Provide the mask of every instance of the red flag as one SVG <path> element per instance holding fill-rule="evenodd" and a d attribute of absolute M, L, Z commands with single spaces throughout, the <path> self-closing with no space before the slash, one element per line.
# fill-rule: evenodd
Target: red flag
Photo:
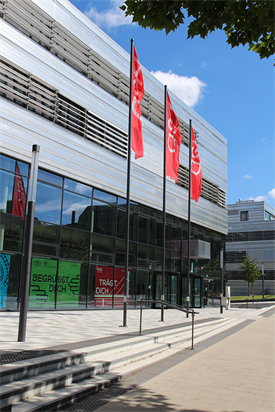
<path fill-rule="evenodd" d="M 200 196 L 202 184 L 202 173 L 199 155 L 195 137 L 192 125 L 191 126 L 191 199 L 194 199 L 197 203 L 198 201 Z"/>
<path fill-rule="evenodd" d="M 142 98 L 144 94 L 144 85 L 142 72 L 134 46 L 133 47 L 133 60 L 132 83 L 132 111 L 131 134 L 131 147 L 135 154 L 135 159 L 143 156 L 143 144 L 142 133 L 141 112 L 140 103 Z"/>
<path fill-rule="evenodd" d="M 23 181 L 18 164 L 16 162 L 16 174 L 14 188 L 13 199 L 13 203 L 12 214 L 23 217 L 25 216 L 26 198 L 26 194 Z"/>
<path fill-rule="evenodd" d="M 179 123 L 175 114 L 173 110 L 171 102 L 167 91 L 166 117 L 166 176 L 169 176 L 177 182 L 178 180 L 179 157 L 180 145 L 182 141 L 179 129 Z"/>

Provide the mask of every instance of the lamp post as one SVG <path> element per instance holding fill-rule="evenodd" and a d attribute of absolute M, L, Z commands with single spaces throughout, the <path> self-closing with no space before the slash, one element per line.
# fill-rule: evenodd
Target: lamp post
<path fill-rule="evenodd" d="M 223 250 L 221 247 L 220 252 L 220 312 L 222 315 L 223 311 L 223 301 L 222 303 L 223 297 Z"/>
<path fill-rule="evenodd" d="M 40 146 L 38 145 L 32 145 L 32 154 L 31 171 L 28 195 L 28 208 L 26 226 L 26 234 L 25 243 L 24 260 L 22 278 L 21 291 L 21 295 L 20 314 L 19 318 L 18 341 L 20 342 L 24 342 L 26 333 L 27 313 L 29 300 L 30 272 L 31 270 L 31 264 L 32 244 L 33 236 L 34 216 L 36 195 L 37 185 L 38 165 Z"/>
<path fill-rule="evenodd" d="M 262 262 L 262 288 L 263 302 L 264 300 L 264 262 Z"/>

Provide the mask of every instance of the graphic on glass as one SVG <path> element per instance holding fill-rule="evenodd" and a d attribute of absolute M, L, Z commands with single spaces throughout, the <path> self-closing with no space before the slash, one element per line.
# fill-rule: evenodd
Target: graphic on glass
<path fill-rule="evenodd" d="M 59 271 L 57 291 L 58 291 L 57 298 L 57 302 L 58 306 L 67 307 L 78 306 L 79 298 L 80 278 L 80 274 L 81 264 L 79 263 L 60 261 L 59 264 Z"/>
<path fill-rule="evenodd" d="M 0 254 L 0 308 L 5 308 L 6 306 L 7 290 L 9 278 L 10 259 L 10 255 L 4 254 Z"/>
<path fill-rule="evenodd" d="M 29 307 L 32 308 L 54 308 L 55 304 L 55 291 L 56 283 L 57 265 L 57 261 L 49 259 L 34 258 L 32 259 L 31 276 L 30 284 Z"/>
<path fill-rule="evenodd" d="M 112 297 L 114 294 L 114 306 L 123 306 L 124 298 L 124 289 L 125 275 L 124 277 L 125 269 L 115 268 L 115 280 L 113 280 L 113 267 L 96 266 L 95 285 L 94 307 L 112 307 Z M 130 278 L 130 271 L 128 271 L 129 276 L 128 283 L 128 294 L 129 296 Z M 127 303 L 129 306 L 129 299 L 127 296 Z"/>

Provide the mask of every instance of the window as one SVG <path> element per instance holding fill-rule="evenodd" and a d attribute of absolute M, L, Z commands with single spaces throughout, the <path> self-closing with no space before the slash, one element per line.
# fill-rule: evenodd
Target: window
<path fill-rule="evenodd" d="M 248 215 L 248 211 L 241 211 L 240 214 L 240 220 L 243 221 L 247 221 L 249 220 Z"/>

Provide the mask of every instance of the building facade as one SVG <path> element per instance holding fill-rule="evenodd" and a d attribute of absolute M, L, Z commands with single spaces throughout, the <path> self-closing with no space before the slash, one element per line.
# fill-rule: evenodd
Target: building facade
<path fill-rule="evenodd" d="M 4 0 L 0 5 L 1 49 L 1 71 L 0 90 L 1 112 L 1 199 L 1 309 L 19 309 L 25 234 L 25 206 L 20 213 L 16 204 L 18 184 L 22 198 L 27 199 L 32 145 L 38 144 L 40 149 L 30 288 L 30 309 L 82 309 L 122 307 L 124 290 L 125 238 L 129 80 L 129 55 L 67 0 L 30 1 Z M 165 299 L 185 305 L 187 262 L 182 245 L 187 238 L 188 166 L 188 122 L 191 117 L 197 138 L 203 173 L 202 193 L 198 203 L 191 202 L 191 238 L 210 243 L 210 257 L 192 255 L 191 280 L 192 307 L 201 307 L 204 296 L 219 296 L 219 250 L 224 247 L 227 224 L 226 196 L 227 192 L 227 143 L 225 138 L 175 95 L 169 93 L 180 124 L 180 130 L 183 141 L 180 152 L 179 183 L 167 179 L 166 200 L 167 224 L 166 230 Z M 131 162 L 131 192 L 129 280 L 129 307 L 135 307 L 140 298 L 160 298 L 162 259 L 162 209 L 164 93 L 163 86 L 146 68 L 142 67 L 145 87 L 145 93 L 142 103 L 142 119 L 145 157 Z"/>
<path fill-rule="evenodd" d="M 262 272 L 262 262 L 264 266 L 264 292 L 266 295 L 275 294 L 275 209 L 263 201 L 257 202 L 252 200 L 246 201 L 239 200 L 237 203 L 228 205 L 228 234 L 226 237 L 226 273 L 227 285 L 231 287 L 231 295 L 245 296 L 247 293 L 247 283 L 242 278 L 242 273 L 238 267 L 243 259 L 249 254 L 251 259 L 255 259 L 259 266 L 259 271 Z M 262 280 L 255 282 L 254 290 L 254 294 L 262 295 Z"/>

